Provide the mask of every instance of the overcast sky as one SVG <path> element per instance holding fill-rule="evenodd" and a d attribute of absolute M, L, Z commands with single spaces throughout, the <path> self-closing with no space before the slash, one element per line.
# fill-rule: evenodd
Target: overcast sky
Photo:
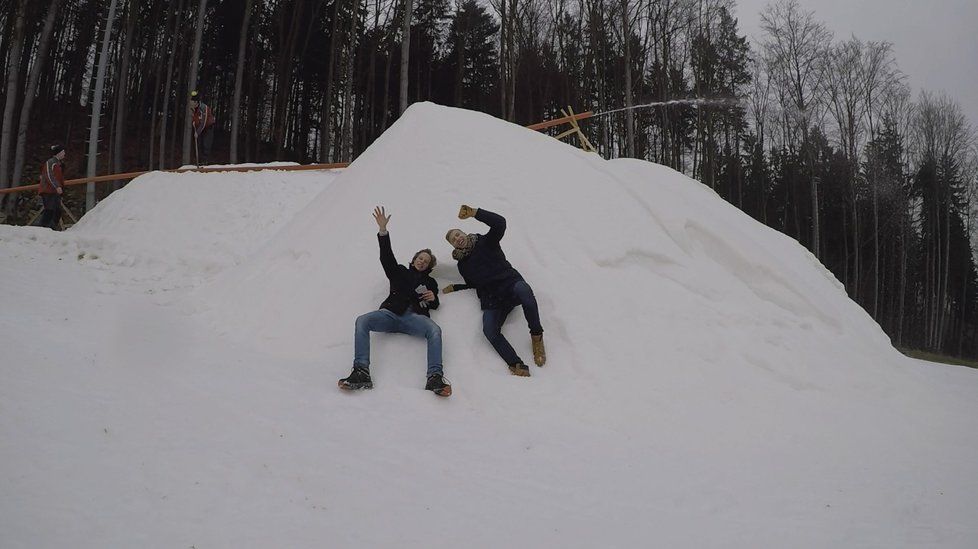
<path fill-rule="evenodd" d="M 887 41 L 893 44 L 895 57 L 900 68 L 908 77 L 915 99 L 923 88 L 933 92 L 945 91 L 959 104 L 973 126 L 978 127 L 978 0 L 798 0 L 804 11 L 814 11 L 816 19 L 825 23 L 837 40 L 847 39 L 853 35 L 864 41 Z M 762 38 L 759 14 L 771 0 L 736 0 L 740 30 L 757 42 Z"/>

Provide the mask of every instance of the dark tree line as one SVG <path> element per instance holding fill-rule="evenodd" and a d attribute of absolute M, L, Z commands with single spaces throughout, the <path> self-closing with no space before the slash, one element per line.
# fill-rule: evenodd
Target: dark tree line
<path fill-rule="evenodd" d="M 69 153 L 68 175 L 101 174 L 149 168 L 171 168 L 191 163 L 187 97 L 196 88 L 218 115 L 215 157 L 235 162 L 352 160 L 399 117 L 405 105 L 422 100 L 479 110 L 522 125 L 557 117 L 564 106 L 604 113 L 583 123 L 585 130 L 603 157 L 631 156 L 665 164 L 693 176 L 756 219 L 797 239 L 830 269 L 900 346 L 978 357 L 978 285 L 972 239 L 978 168 L 974 131 L 950 96 L 910 92 L 889 44 L 834 39 L 832 32 L 793 0 L 777 0 L 762 12 L 763 38 L 753 48 L 739 30 L 732 0 L 410 0 L 0 0 L 0 95 L 0 186 L 31 183 L 50 143 L 66 143 Z M 8 198 L 2 210 L 8 222 L 24 222 L 24 201 Z"/>

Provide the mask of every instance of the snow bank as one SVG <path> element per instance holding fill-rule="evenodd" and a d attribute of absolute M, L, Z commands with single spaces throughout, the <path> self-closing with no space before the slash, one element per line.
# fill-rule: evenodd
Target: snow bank
<path fill-rule="evenodd" d="M 900 359 L 877 324 L 847 297 L 839 282 L 795 241 L 752 220 L 702 185 L 672 170 L 644 162 L 624 160 L 609 162 L 538 133 L 474 112 L 417 103 L 340 177 L 330 192 L 318 196 L 254 258 L 200 291 L 200 299 L 229 335 L 296 358 L 333 357 L 327 350 L 348 344 L 354 315 L 376 307 L 388 289 L 376 258 L 375 224 L 369 214 L 375 204 L 385 204 L 393 214 L 390 229 L 396 254 L 406 262 L 417 248 L 430 247 L 441 260 L 433 275 L 444 283 L 460 280 L 443 235 L 452 227 L 483 233 L 487 227 L 474 220 L 460 221 L 455 215 L 461 202 L 495 211 L 509 220 L 503 249 L 537 292 L 554 362 L 598 376 L 609 364 L 626 373 L 706 362 L 778 372 L 778 376 L 829 379 L 854 352 L 863 357 Z M 449 349 L 472 349 L 474 362 L 487 367 L 500 362 L 481 337 L 474 293 L 447 295 L 436 319 L 453 328 L 446 335 Z M 526 339 L 518 313 L 506 328 L 516 340 Z"/>

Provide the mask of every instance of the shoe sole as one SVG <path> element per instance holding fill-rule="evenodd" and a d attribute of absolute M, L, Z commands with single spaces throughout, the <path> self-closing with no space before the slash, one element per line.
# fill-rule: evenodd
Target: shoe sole
<path fill-rule="evenodd" d="M 444 388 L 437 390 L 430 390 L 435 394 L 442 397 L 449 397 L 452 393 L 451 386 L 445 386 Z"/>
<path fill-rule="evenodd" d="M 341 389 L 350 391 L 357 390 L 366 390 L 374 388 L 372 382 L 362 383 L 348 383 L 341 380 L 338 383 L 338 387 Z"/>
<path fill-rule="evenodd" d="M 509 369 L 513 375 L 521 377 L 530 377 L 530 373 L 528 369 L 523 369 L 510 366 Z"/>

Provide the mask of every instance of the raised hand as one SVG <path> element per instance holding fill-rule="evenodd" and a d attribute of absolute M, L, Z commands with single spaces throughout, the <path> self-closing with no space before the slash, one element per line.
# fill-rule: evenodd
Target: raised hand
<path fill-rule="evenodd" d="M 458 215 L 459 219 L 464 219 L 476 216 L 477 208 L 473 208 L 467 205 L 461 205 Z"/>
<path fill-rule="evenodd" d="M 378 226 L 379 232 L 383 233 L 387 231 L 387 225 L 391 217 L 391 216 L 386 214 L 385 208 L 381 206 L 378 206 L 374 208 L 373 216 Z"/>

